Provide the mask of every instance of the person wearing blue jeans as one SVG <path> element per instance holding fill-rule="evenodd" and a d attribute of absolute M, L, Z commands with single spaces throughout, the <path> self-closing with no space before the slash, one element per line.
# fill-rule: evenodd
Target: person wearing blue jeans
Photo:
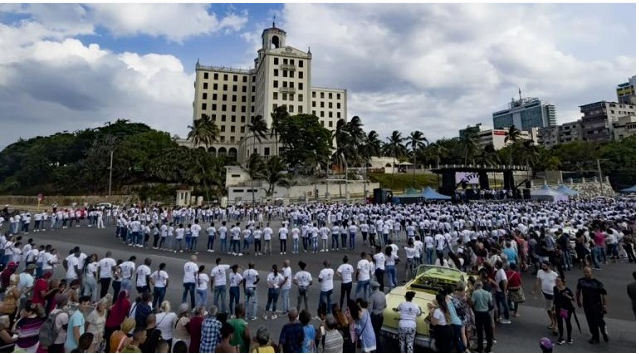
<path fill-rule="evenodd" d="M 226 285 L 216 285 L 213 290 L 214 294 L 214 305 L 220 309 L 220 313 L 227 313 L 226 304 Z M 221 299 L 221 304 L 220 302 Z"/>
<path fill-rule="evenodd" d="M 385 248 L 386 257 L 385 266 L 385 270 L 387 278 L 389 285 L 389 289 L 392 289 L 397 286 L 396 266 L 396 262 L 399 261 L 398 257 L 392 254 L 392 249 L 390 246 Z"/>
<path fill-rule="evenodd" d="M 256 288 L 252 287 L 252 288 L 247 287 L 245 290 L 245 299 L 246 319 L 252 319 L 256 318 L 257 314 L 257 292 Z"/>
<path fill-rule="evenodd" d="M 319 306 L 326 304 L 327 314 L 331 314 L 331 298 L 334 285 L 333 281 L 334 277 L 334 270 L 330 267 L 330 263 L 326 260 L 324 260 L 323 263 L 324 268 L 320 272 L 318 279 L 321 284 L 321 290 L 319 300 Z"/>
<path fill-rule="evenodd" d="M 234 309 L 240 302 L 240 290 L 239 285 L 235 286 L 231 284 L 229 288 L 229 309 Z"/>

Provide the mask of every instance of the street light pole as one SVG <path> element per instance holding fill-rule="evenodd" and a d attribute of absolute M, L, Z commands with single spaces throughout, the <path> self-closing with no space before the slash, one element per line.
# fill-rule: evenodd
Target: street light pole
<path fill-rule="evenodd" d="M 109 196 L 111 196 L 112 188 L 112 176 L 113 160 L 113 156 L 114 152 L 115 151 L 111 150 L 110 155 L 109 178 L 108 193 Z"/>
<path fill-rule="evenodd" d="M 601 195 L 603 195 L 603 186 L 602 173 L 600 165 L 600 160 L 602 159 L 597 159 L 597 165 L 599 177 L 600 191 Z"/>

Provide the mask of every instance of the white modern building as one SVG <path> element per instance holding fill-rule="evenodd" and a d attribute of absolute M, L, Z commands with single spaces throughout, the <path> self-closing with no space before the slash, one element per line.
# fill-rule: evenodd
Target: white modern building
<path fill-rule="evenodd" d="M 262 47 L 258 49 L 253 68 L 247 69 L 238 69 L 196 64 L 195 93 L 193 105 L 193 119 L 197 120 L 206 115 L 211 117 L 220 130 L 218 141 L 210 148 L 210 152 L 219 156 L 227 155 L 235 157 L 237 161 L 244 162 L 253 151 L 265 156 L 273 156 L 277 149 L 273 140 L 268 136 L 266 141 L 257 142 L 245 127 L 251 122 L 251 117 L 262 115 L 270 130 L 272 121 L 271 114 L 277 107 L 285 106 L 289 114 L 312 114 L 318 117 L 320 124 L 330 130 L 335 129 L 338 119 L 347 118 L 347 90 L 341 89 L 312 87 L 312 54 L 310 49 L 303 51 L 287 45 L 287 32 L 276 27 L 274 22 L 272 27 L 262 31 Z"/>

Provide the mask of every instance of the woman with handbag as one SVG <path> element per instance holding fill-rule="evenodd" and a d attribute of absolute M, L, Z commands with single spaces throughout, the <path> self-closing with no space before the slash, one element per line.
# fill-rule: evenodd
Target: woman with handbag
<path fill-rule="evenodd" d="M 559 345 L 564 345 L 567 341 L 570 345 L 573 343 L 572 336 L 572 325 L 571 321 L 575 308 L 573 303 L 574 299 L 574 293 L 565 285 L 565 278 L 557 277 L 555 281 L 555 286 L 553 290 L 554 294 L 554 301 L 555 315 L 557 320 L 559 337 L 556 343 Z M 567 340 L 564 340 L 564 328 L 563 323 L 566 323 Z"/>
<path fill-rule="evenodd" d="M 511 306 L 513 310 L 513 316 L 516 318 L 520 316 L 518 312 L 518 305 L 526 301 L 525 297 L 525 293 L 522 284 L 521 274 L 517 270 L 517 266 L 515 263 L 511 263 L 509 268 L 506 272 L 508 288 L 508 301 Z"/>

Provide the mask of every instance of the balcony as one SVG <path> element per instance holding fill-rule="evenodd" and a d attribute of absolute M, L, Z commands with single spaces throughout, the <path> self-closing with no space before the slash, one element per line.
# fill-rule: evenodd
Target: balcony
<path fill-rule="evenodd" d="M 280 87 L 279 90 L 280 93 L 285 94 L 295 94 L 296 90 L 294 87 Z"/>
<path fill-rule="evenodd" d="M 279 66 L 281 70 L 284 70 L 295 71 L 296 69 L 295 65 L 291 64 L 282 64 Z"/>

